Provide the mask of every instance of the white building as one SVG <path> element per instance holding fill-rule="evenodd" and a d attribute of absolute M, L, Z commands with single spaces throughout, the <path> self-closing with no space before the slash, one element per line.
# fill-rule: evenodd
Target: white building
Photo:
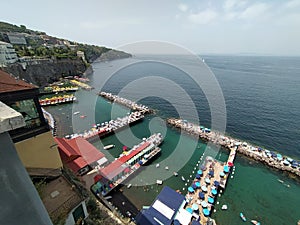
<path fill-rule="evenodd" d="M 4 42 L 0 41 L 0 66 L 6 66 L 7 64 L 14 63 L 18 60 L 17 54 L 16 54 L 15 50 L 11 44 Z"/>

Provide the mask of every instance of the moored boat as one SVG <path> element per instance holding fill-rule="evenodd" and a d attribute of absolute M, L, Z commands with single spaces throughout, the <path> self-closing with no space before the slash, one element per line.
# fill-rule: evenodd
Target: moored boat
<path fill-rule="evenodd" d="M 259 222 L 255 220 L 251 220 L 251 223 L 255 225 L 260 225 L 260 222 Z"/>
<path fill-rule="evenodd" d="M 115 145 L 113 144 L 105 146 L 104 145 L 104 150 L 108 150 L 115 147 Z"/>
<path fill-rule="evenodd" d="M 181 177 L 182 181 L 185 181 L 185 178 L 183 176 Z"/>
<path fill-rule="evenodd" d="M 245 222 L 247 221 L 245 216 L 244 216 L 242 212 L 240 214 L 241 219 Z"/>
<path fill-rule="evenodd" d="M 177 172 L 173 172 L 173 173 L 175 177 L 179 175 L 178 174 Z"/>

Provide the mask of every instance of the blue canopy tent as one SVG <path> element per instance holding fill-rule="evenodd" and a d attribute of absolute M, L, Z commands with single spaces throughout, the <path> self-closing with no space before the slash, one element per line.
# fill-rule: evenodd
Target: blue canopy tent
<path fill-rule="evenodd" d="M 212 204 L 214 203 L 214 198 L 210 197 L 208 197 L 208 202 Z"/>
<path fill-rule="evenodd" d="M 189 187 L 188 190 L 190 192 L 194 192 L 194 189 L 191 187 Z"/>
<path fill-rule="evenodd" d="M 203 192 L 199 192 L 198 196 L 199 196 L 200 199 L 204 199 L 205 198 L 205 194 Z"/>

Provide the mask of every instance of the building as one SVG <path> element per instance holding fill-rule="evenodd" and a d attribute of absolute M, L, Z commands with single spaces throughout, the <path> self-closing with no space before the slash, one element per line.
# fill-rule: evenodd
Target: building
<path fill-rule="evenodd" d="M 91 170 L 95 168 L 99 168 L 103 167 L 108 164 L 108 161 L 104 154 L 102 153 L 85 139 L 81 137 L 73 138 L 75 139 L 70 139 L 60 138 L 56 137 L 55 140 L 58 145 L 59 152 L 62 160 L 64 164 L 68 167 L 77 175 L 81 176 L 85 174 Z"/>
<path fill-rule="evenodd" d="M 85 200 L 81 194 L 77 190 L 75 186 L 70 183 L 68 179 L 67 180 L 65 176 L 61 176 L 56 179 L 51 181 L 41 189 L 41 198 L 48 213 L 53 222 L 56 224 L 63 221 L 65 225 L 71 225 L 78 224 L 78 221 L 86 219 L 88 215 Z"/>
<path fill-rule="evenodd" d="M 186 204 L 185 197 L 167 186 L 165 186 L 156 198 L 150 207 L 141 211 L 136 217 L 136 221 L 138 225 L 153 225 L 162 224 L 166 225 L 177 224 L 182 224 L 186 225 L 191 223 L 192 214 L 185 210 L 184 207 Z"/>
<path fill-rule="evenodd" d="M 14 63 L 18 61 L 18 58 L 16 53 L 15 50 L 11 44 L 4 42 L 0 41 L 0 67 L 3 67 L 9 64 Z"/>
<path fill-rule="evenodd" d="M 0 101 L 1 101 L 18 112 L 22 114 L 25 122 L 25 126 L 9 131 L 10 136 L 15 144 L 18 154 L 23 164 L 31 176 L 50 176 L 55 177 L 60 175 L 62 166 L 62 162 L 55 143 L 48 125 L 43 115 L 38 99 L 39 90 L 37 86 L 24 82 L 5 72 L 0 70 Z"/>
<path fill-rule="evenodd" d="M 20 33 L 7 33 L 8 38 L 10 43 L 12 44 L 21 45 L 27 45 L 26 38 L 25 40 L 25 35 Z"/>

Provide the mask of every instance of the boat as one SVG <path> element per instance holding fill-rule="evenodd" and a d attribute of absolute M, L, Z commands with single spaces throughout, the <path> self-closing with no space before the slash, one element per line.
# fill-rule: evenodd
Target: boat
<path fill-rule="evenodd" d="M 158 164 L 156 164 L 156 168 L 159 168 L 160 165 Z"/>
<path fill-rule="evenodd" d="M 183 176 L 181 177 L 182 181 L 185 181 L 185 178 Z"/>
<path fill-rule="evenodd" d="M 245 222 L 247 221 L 245 216 L 244 216 L 242 212 L 240 214 L 241 219 Z"/>
<path fill-rule="evenodd" d="M 259 222 L 255 220 L 251 220 L 251 223 L 255 225 L 260 225 L 260 222 Z"/>
<path fill-rule="evenodd" d="M 80 113 L 81 112 L 77 111 L 72 114 L 76 115 Z"/>
<path fill-rule="evenodd" d="M 127 185 L 128 190 L 132 185 L 131 183 Z"/>
<path fill-rule="evenodd" d="M 85 115 L 81 115 L 80 118 L 85 118 L 87 116 Z"/>
<path fill-rule="evenodd" d="M 279 179 L 277 180 L 281 183 L 283 183 L 285 182 Z"/>
<path fill-rule="evenodd" d="M 108 150 L 115 147 L 116 146 L 112 144 L 110 145 L 104 146 L 104 150 Z"/>
<path fill-rule="evenodd" d="M 155 182 L 159 185 L 160 185 L 164 182 L 162 180 L 158 180 Z"/>
<path fill-rule="evenodd" d="M 178 175 L 178 173 L 177 172 L 173 172 L 174 176 L 177 177 Z"/>
<path fill-rule="evenodd" d="M 168 166 L 166 166 L 165 169 L 168 170 L 169 170 Z"/>
<path fill-rule="evenodd" d="M 227 210 L 228 209 L 227 205 L 222 205 L 221 209 L 223 210 Z"/>

